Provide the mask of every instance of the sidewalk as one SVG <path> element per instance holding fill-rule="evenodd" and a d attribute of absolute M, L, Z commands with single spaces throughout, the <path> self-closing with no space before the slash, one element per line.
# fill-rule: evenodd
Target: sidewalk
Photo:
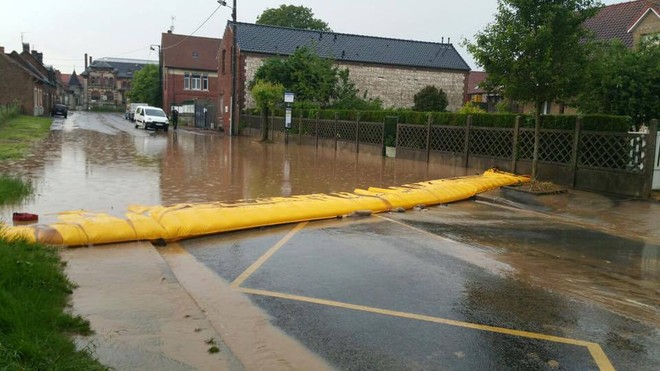
<path fill-rule="evenodd" d="M 502 188 L 476 195 L 477 200 L 536 212 L 552 217 L 556 217 L 569 222 L 591 226 L 613 234 L 630 236 L 660 243 L 660 203 L 654 199 L 645 200 L 621 196 L 601 194 L 569 189 L 568 193 L 538 196 L 510 189 Z"/>

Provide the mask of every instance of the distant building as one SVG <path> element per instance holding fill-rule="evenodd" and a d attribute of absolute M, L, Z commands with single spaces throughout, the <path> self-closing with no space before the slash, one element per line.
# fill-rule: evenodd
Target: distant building
<path fill-rule="evenodd" d="M 86 67 L 84 72 L 79 75 L 85 79 L 86 92 L 83 95 L 84 105 L 89 108 L 98 107 L 106 107 L 117 108 L 126 105 L 128 101 L 127 93 L 130 91 L 132 78 L 135 72 L 138 71 L 148 64 L 158 64 L 158 61 L 117 58 L 101 58 L 93 61 L 90 56 L 90 63 Z"/>
<path fill-rule="evenodd" d="M 167 112 L 174 106 L 179 106 L 183 103 L 191 101 L 206 102 L 202 104 L 212 105 L 216 103 L 219 92 L 217 55 L 221 44 L 221 39 L 180 35 L 169 32 L 161 34 L 161 43 L 163 63 L 163 108 Z"/>
<path fill-rule="evenodd" d="M 603 7 L 595 16 L 586 21 L 584 25 L 593 32 L 597 40 L 607 41 L 616 40 L 620 41 L 629 48 L 633 48 L 637 46 L 641 40 L 653 37 L 660 37 L 660 0 L 637 0 Z"/>
<path fill-rule="evenodd" d="M 60 102 L 67 105 L 69 109 L 82 109 L 84 102 L 84 87 L 82 83 L 74 70 L 72 74 L 60 74 L 60 81 L 64 87 L 65 91 L 64 99 Z"/>
<path fill-rule="evenodd" d="M 440 43 L 405 40 L 298 29 L 238 22 L 237 26 L 238 80 L 237 98 L 240 109 L 255 106 L 248 86 L 254 75 L 266 58 L 292 55 L 298 47 L 311 46 L 321 57 L 332 59 L 341 68 L 349 68 L 351 79 L 362 94 L 366 93 L 368 98 L 381 98 L 386 107 L 413 107 L 413 96 L 426 85 L 434 85 L 444 91 L 448 98 L 448 110 L 456 110 L 462 106 L 465 97 L 467 77 L 470 68 L 451 43 Z M 232 85 L 231 56 L 233 35 L 230 21 L 225 30 L 219 55 L 218 73 L 220 77 L 219 104 L 223 112 L 222 119 L 226 124 L 229 120 Z"/>

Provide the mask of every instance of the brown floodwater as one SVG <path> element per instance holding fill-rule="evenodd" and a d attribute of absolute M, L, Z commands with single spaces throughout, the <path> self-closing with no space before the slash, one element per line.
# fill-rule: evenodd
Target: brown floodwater
<path fill-rule="evenodd" d="M 0 172 L 18 176 L 31 181 L 35 189 L 35 195 L 17 205 L 0 207 L 0 220 L 11 223 L 12 212 L 27 212 L 39 214 L 41 224 L 55 221 L 59 212 L 82 209 L 88 211 L 122 216 L 130 204 L 151 205 L 239 200 L 266 197 L 351 191 L 372 186 L 393 186 L 433 179 L 466 175 L 466 169 L 390 158 L 370 154 L 290 143 L 261 143 L 250 137 L 231 137 L 217 132 L 186 129 L 164 133 L 136 129 L 119 114 L 76 112 L 67 119 L 55 119 L 49 138 L 37 145 L 28 158 L 0 163 Z"/>

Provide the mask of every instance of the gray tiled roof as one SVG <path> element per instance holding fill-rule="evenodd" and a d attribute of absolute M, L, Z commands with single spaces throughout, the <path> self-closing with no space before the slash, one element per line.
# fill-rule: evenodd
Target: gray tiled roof
<path fill-rule="evenodd" d="M 115 70 L 118 78 L 131 78 L 136 71 L 141 69 L 148 64 L 158 64 L 158 61 L 121 58 L 111 58 L 106 57 L 95 60 L 89 67 L 102 68 L 110 68 Z"/>
<path fill-rule="evenodd" d="M 470 68 L 453 46 L 449 44 L 404 40 L 308 30 L 253 24 L 238 22 L 237 40 L 240 51 L 276 55 L 292 55 L 299 46 L 315 46 L 318 53 L 321 57 L 344 61 L 415 67 L 469 71 Z"/>

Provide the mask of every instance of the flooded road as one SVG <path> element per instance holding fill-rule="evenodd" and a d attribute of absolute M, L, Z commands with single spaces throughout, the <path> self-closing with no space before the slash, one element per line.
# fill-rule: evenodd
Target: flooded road
<path fill-rule="evenodd" d="M 246 137 L 230 137 L 216 132 L 187 130 L 183 128 L 169 133 L 138 130 L 119 114 L 75 112 L 66 119 L 56 118 L 49 138 L 27 159 L 0 164 L 0 171 L 18 174 L 32 181 L 36 188 L 36 196 L 20 205 L 12 205 L 0 209 L 0 220 L 11 221 L 11 213 L 18 210 L 40 214 L 40 222 L 54 222 L 57 212 L 80 209 L 123 216 L 128 205 L 169 205 L 179 203 L 227 201 L 264 197 L 351 191 L 358 187 L 389 186 L 440 178 L 465 175 L 465 170 L 363 154 L 297 145 L 263 144 Z"/>
<path fill-rule="evenodd" d="M 70 277 L 80 286 L 73 294 L 73 310 L 89 319 L 97 333 L 91 340 L 104 363 L 117 369 L 303 369 L 609 369 L 654 370 L 660 368 L 660 239 L 660 204 L 572 192 L 565 196 L 553 196 L 553 203 L 525 200 L 527 210 L 468 201 L 409 212 L 264 228 L 187 240 L 157 248 L 146 242 L 63 250 Z M 372 186 L 389 186 L 467 174 L 465 170 L 289 143 L 259 143 L 247 138 L 185 128 L 169 133 L 137 130 L 119 114 L 76 112 L 67 119 L 56 119 L 50 136 L 28 159 L 0 164 L 0 171 L 32 179 L 37 191 L 32 200 L 0 208 L 0 219 L 11 220 L 12 211 L 38 212 L 41 224 L 55 221 L 58 212 L 81 209 L 122 216 L 129 204 L 165 205 L 345 191 Z M 221 353 L 214 357 L 206 353 L 208 338 L 216 338 Z"/>

